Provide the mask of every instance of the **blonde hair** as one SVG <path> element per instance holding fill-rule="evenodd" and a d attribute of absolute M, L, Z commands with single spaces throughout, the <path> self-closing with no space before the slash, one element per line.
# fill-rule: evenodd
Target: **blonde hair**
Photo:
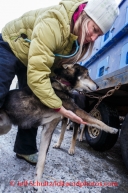
<path fill-rule="evenodd" d="M 78 34 L 78 30 L 79 30 L 81 26 L 82 31 L 80 45 L 78 52 L 73 56 L 69 58 L 63 59 L 58 63 L 61 64 L 65 64 L 63 63 L 70 64 L 74 64 L 78 62 L 82 61 L 86 59 L 91 55 L 94 43 L 95 42 L 89 42 L 91 43 L 84 44 L 84 42 L 86 35 L 88 32 L 88 30 L 87 25 L 90 20 L 91 20 L 84 11 L 83 11 L 75 23 L 74 27 L 73 28 L 72 32 L 74 35 Z"/>

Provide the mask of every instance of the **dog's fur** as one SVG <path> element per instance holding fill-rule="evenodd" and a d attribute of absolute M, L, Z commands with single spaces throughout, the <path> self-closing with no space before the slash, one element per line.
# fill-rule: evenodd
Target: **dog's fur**
<path fill-rule="evenodd" d="M 33 93 L 29 88 L 25 88 L 21 90 L 14 90 L 10 91 L 5 99 L 5 102 L 2 108 L 0 114 L 0 134 L 4 134 L 8 132 L 11 128 L 11 124 L 17 125 L 24 129 L 34 127 L 43 126 L 41 137 L 41 141 L 39 151 L 38 161 L 36 169 L 35 181 L 41 181 L 42 173 L 43 173 L 46 156 L 53 132 L 60 120 L 61 116 L 59 112 L 55 112 L 54 110 L 49 108 L 40 102 L 40 101 Z M 108 126 L 102 122 L 92 117 L 87 113 L 79 108 L 73 101 L 70 97 L 70 90 L 75 89 L 78 91 L 93 91 L 97 89 L 97 85 L 93 82 L 91 78 L 89 77 L 88 70 L 81 66 L 77 64 L 74 65 L 64 65 L 60 67 L 55 70 L 56 75 L 59 75 L 63 79 L 56 79 L 52 81 L 52 85 L 57 95 L 62 101 L 63 106 L 67 109 L 72 111 L 86 122 L 87 122 L 87 125 L 96 127 L 110 133 L 117 133 L 118 130 L 114 128 Z M 56 148 L 60 146 L 63 138 L 67 123 L 66 119 L 63 119 L 64 124 L 62 128 L 61 135 L 60 139 L 56 146 Z M 74 151 L 77 129 L 74 128 L 74 132 L 70 149 L 71 155 Z"/>

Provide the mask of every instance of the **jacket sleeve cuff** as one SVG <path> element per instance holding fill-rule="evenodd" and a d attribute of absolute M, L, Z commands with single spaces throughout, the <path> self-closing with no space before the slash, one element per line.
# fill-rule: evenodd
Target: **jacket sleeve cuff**
<path fill-rule="evenodd" d="M 54 111 L 59 112 L 61 108 L 56 108 L 58 109 L 54 109 Z"/>

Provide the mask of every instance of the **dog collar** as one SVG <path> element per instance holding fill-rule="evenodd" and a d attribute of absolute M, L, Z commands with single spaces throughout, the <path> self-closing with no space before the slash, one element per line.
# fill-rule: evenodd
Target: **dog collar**
<path fill-rule="evenodd" d="M 66 80 L 61 78 L 57 76 L 56 77 L 55 79 L 59 82 L 67 86 L 71 86 L 70 82 L 66 81 Z"/>

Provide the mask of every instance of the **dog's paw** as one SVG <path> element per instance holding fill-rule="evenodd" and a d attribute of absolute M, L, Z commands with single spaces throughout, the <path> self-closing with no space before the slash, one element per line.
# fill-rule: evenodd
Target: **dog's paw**
<path fill-rule="evenodd" d="M 43 193 L 43 187 L 35 186 L 34 189 L 36 192 L 37 193 Z"/>
<path fill-rule="evenodd" d="M 35 181 L 34 183 L 34 187 L 33 188 L 36 193 L 43 193 L 44 191 L 43 192 L 44 189 L 42 185 L 42 182 Z"/>
<path fill-rule="evenodd" d="M 114 134 L 118 133 L 118 129 L 111 127 L 107 126 L 106 128 L 106 126 L 102 128 L 103 131 L 104 129 L 104 131 L 109 133 Z"/>
<path fill-rule="evenodd" d="M 118 129 L 114 128 L 111 128 L 111 133 L 114 134 L 118 133 Z"/>
<path fill-rule="evenodd" d="M 57 144 L 54 144 L 53 148 L 58 148 L 59 149 L 60 148 L 60 144 L 56 143 Z"/>
<path fill-rule="evenodd" d="M 70 155 L 74 155 L 75 151 L 75 149 L 69 148 L 68 153 Z"/>
<path fill-rule="evenodd" d="M 82 143 L 83 139 L 82 137 L 81 137 L 79 137 L 79 141 L 81 141 Z"/>

